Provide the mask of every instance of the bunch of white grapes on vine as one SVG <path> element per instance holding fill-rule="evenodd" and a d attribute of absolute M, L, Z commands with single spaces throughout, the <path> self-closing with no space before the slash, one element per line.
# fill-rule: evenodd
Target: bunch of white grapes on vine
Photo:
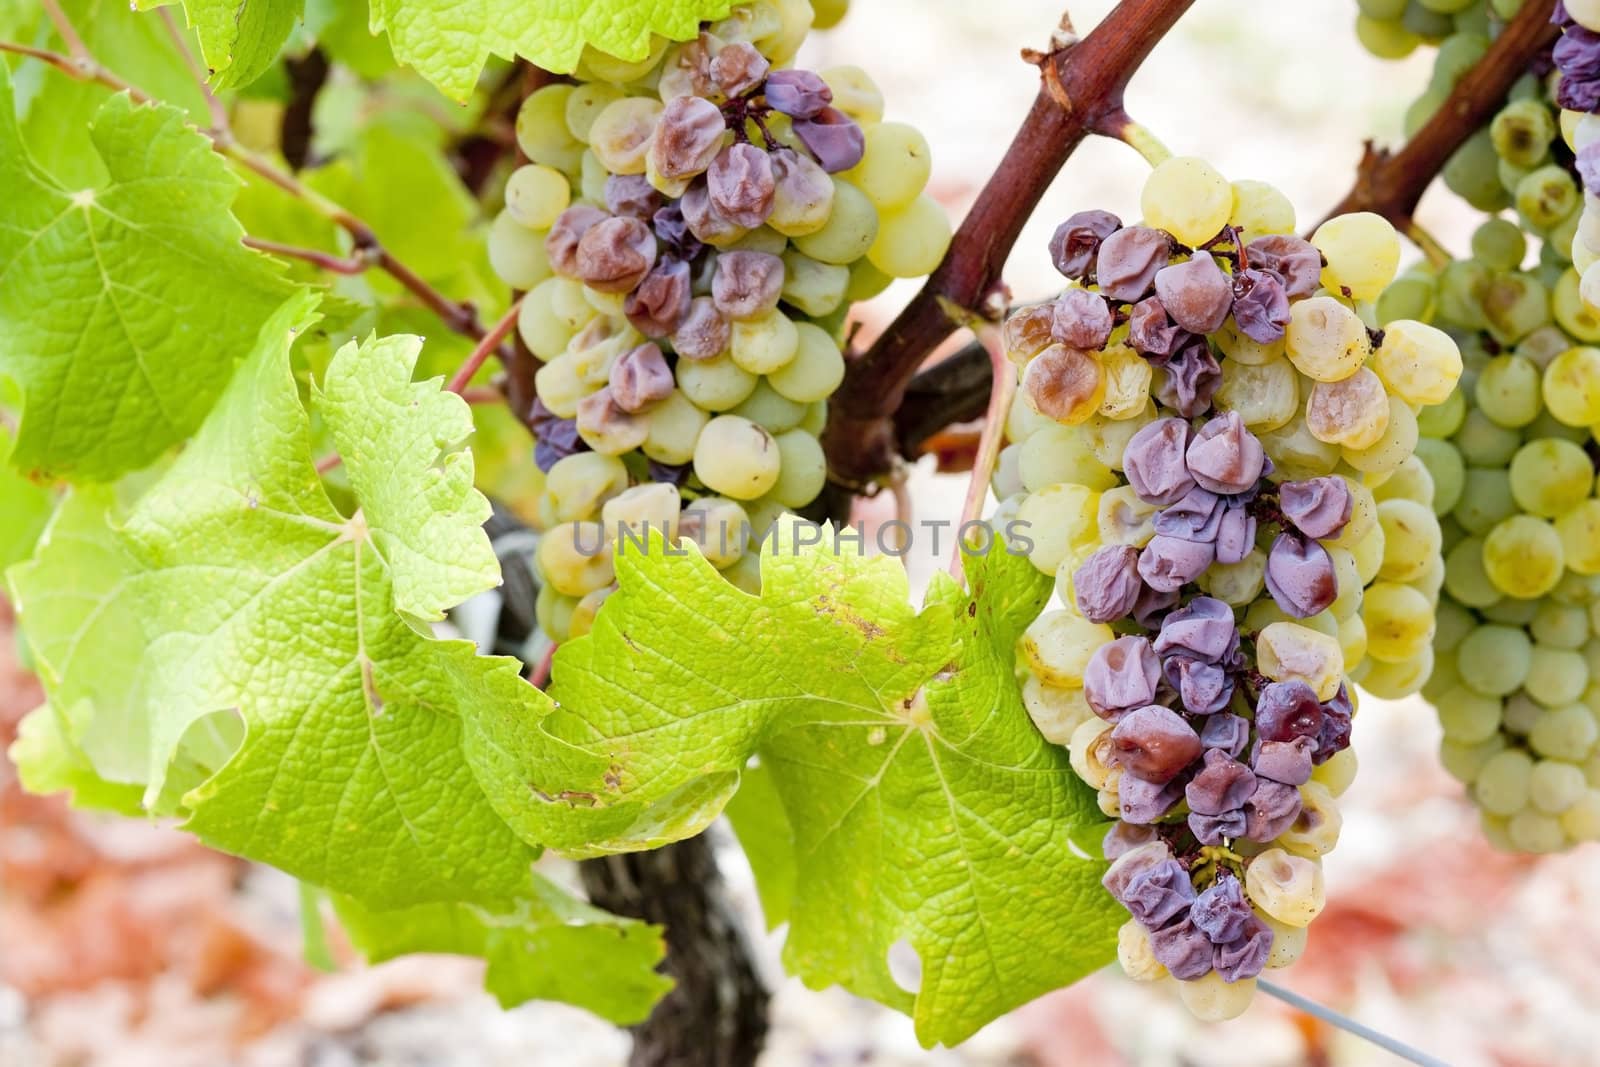
<path fill-rule="evenodd" d="M 1444 534 L 1445 572 L 1432 676 L 1423 693 L 1436 706 L 1444 733 L 1442 755 L 1445 768 L 1468 786 L 1490 840 L 1507 849 L 1545 853 L 1600 836 L 1600 498 L 1597 494 L 1595 430 L 1600 421 L 1600 322 L 1578 297 L 1576 275 L 1569 267 L 1552 286 L 1516 266 L 1529 256 L 1523 233 L 1505 219 L 1490 219 L 1473 235 L 1473 256 L 1436 271 L 1423 265 L 1403 275 L 1379 301 L 1380 313 L 1424 317 L 1458 337 L 1464 360 L 1463 386 L 1447 403 L 1422 414 L 1417 452 L 1427 471 Z"/>
<path fill-rule="evenodd" d="M 1377 331 L 1372 303 L 1394 277 L 1401 251 L 1394 227 L 1373 213 L 1334 217 L 1303 241 L 1286 197 L 1260 181 L 1229 182 L 1203 160 L 1177 157 L 1158 164 L 1142 190 L 1142 222 L 1127 225 L 1105 210 L 1075 213 L 1056 231 L 1050 254 L 1071 285 L 1058 298 L 1014 311 L 1002 334 L 1020 381 L 995 482 L 1003 522 L 1024 524 L 1033 565 L 1055 577 L 1060 605 L 1034 621 L 1019 645 L 1026 709 L 1046 738 L 1069 748 L 1071 763 L 1115 823 L 1105 839 L 1106 887 L 1132 914 L 1120 932 L 1120 962 L 1136 980 L 1177 979 L 1184 1001 L 1202 1018 L 1234 1017 L 1250 1003 L 1260 971 L 1294 962 L 1324 901 L 1321 857 L 1335 846 L 1342 822 L 1335 802 L 1356 772 L 1349 741 L 1356 700 L 1352 677 L 1385 697 L 1417 691 L 1433 667 L 1434 608 L 1442 579 L 1441 536 L 1424 470 L 1414 459 L 1420 416 L 1449 399 L 1463 366 L 1454 340 L 1422 321 L 1396 321 Z"/>
<path fill-rule="evenodd" d="M 867 74 L 855 66 L 809 71 L 788 66 L 814 20 L 809 0 L 754 0 L 684 43 L 662 43 L 643 61 L 629 62 L 587 51 L 572 83 L 549 84 L 528 96 L 515 123 L 518 144 L 529 162 L 512 173 L 488 242 L 493 267 L 523 298 L 518 326 L 521 341 L 544 363 L 536 377 L 536 461 L 547 474 L 540 510 L 540 627 L 556 642 L 583 634 L 614 585 L 614 547 L 644 531 L 694 541 L 709 561 L 742 588 L 757 588 L 758 556 L 746 548 L 781 514 L 807 508 L 825 488 L 826 463 L 818 438 L 845 368 L 841 345 L 849 305 L 880 293 L 894 279 L 925 275 L 941 260 L 952 235 L 946 214 L 927 193 L 930 147 L 916 128 L 884 119 L 884 98 Z"/>

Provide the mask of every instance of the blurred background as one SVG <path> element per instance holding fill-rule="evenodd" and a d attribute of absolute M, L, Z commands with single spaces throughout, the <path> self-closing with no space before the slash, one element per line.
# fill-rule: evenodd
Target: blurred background
<path fill-rule="evenodd" d="M 298 889 L 290 878 L 218 855 L 165 828 L 69 813 L 59 801 L 22 795 L 8 765 L 0 764 L 0 1064 L 4 1067 L 294 1065 L 613 1067 L 626 1059 L 628 1036 L 572 1008 L 535 1004 L 504 1013 L 482 992 L 477 966 L 459 959 L 415 958 L 362 969 L 335 940 L 332 973 L 304 963 Z M 1362 774 L 1345 798 L 1342 846 L 1326 861 L 1330 902 L 1301 961 L 1276 975 L 1280 982 L 1461 1067 L 1561 1067 L 1600 1063 L 1600 911 L 1591 902 L 1600 878 L 1600 846 L 1540 859 L 1497 855 L 1478 836 L 1473 810 L 1437 763 L 1438 729 L 1426 705 L 1366 700 L 1354 728 Z M 1292 199 L 1305 229 L 1349 187 L 1364 137 L 1397 144 L 1403 110 L 1427 81 L 1429 57 L 1388 64 L 1364 53 L 1353 36 L 1354 0 L 1264 3 L 1200 0 L 1131 83 L 1127 109 L 1177 153 L 1203 155 L 1229 177 L 1271 181 Z M 1351 1065 L 1401 1062 L 1262 996 L 1243 1018 L 1215 1028 L 1194 1023 L 1171 993 L 1104 972 L 999 1020 L 958 1050 L 921 1051 L 907 1020 L 838 991 L 810 992 L 778 971 L 781 930 L 758 949 L 775 994 L 773 1033 L 763 1063 L 776 1067 L 921 1064 L 1002 1067 L 1091 1065 Z M 856 0 L 845 23 L 809 43 L 800 65 L 861 64 L 881 83 L 891 117 L 917 124 L 935 149 L 933 191 L 959 219 L 978 193 L 1034 96 L 1038 74 L 1018 57 L 1023 46 L 1043 48 L 1061 13 L 1060 0 Z M 1122 144 L 1091 140 L 1067 165 L 1022 237 L 1006 272 L 1017 299 L 1039 299 L 1059 287 L 1044 247 L 1057 222 L 1075 210 L 1099 206 L 1133 219 L 1146 165 Z M 8 616 L 0 634 L 0 741 L 40 698 L 35 684 L 14 665 Z M 1418 221 L 1450 248 L 1463 251 L 1477 217 L 1439 188 L 1424 199 Z M 910 482 L 917 518 L 956 518 L 964 480 L 919 469 Z M 738 851 L 719 836 L 730 883 L 755 932 L 762 928 L 752 883 Z M 861 312 L 866 336 L 879 331 L 915 287 L 901 282 Z M 1079 0 L 1070 13 L 1083 34 L 1112 6 L 1111 0 Z M 918 587 L 943 559 L 909 560 Z M 885 504 L 869 502 L 863 516 L 886 518 Z"/>

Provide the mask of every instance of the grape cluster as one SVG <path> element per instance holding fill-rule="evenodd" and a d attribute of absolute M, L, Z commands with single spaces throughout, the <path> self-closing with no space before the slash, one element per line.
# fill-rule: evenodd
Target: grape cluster
<path fill-rule="evenodd" d="M 1592 430 L 1600 421 L 1600 348 L 1600 321 L 1581 306 L 1575 271 L 1565 270 L 1555 287 L 1478 258 L 1451 264 L 1436 275 L 1420 268 L 1405 276 L 1379 306 L 1425 303 L 1424 313 L 1459 337 L 1464 360 L 1463 387 L 1449 402 L 1424 414 L 1417 452 L 1432 484 L 1445 548 L 1444 594 L 1438 610 L 1435 670 L 1423 693 L 1435 704 L 1444 730 L 1443 764 L 1469 788 L 1491 840 L 1507 848 L 1544 853 L 1600 836 L 1600 511 Z M 1515 301 L 1483 303 L 1492 293 L 1516 290 Z M 1492 245 L 1481 228 L 1474 249 Z"/>
<path fill-rule="evenodd" d="M 1355 773 L 1348 742 L 1355 701 L 1347 673 L 1363 664 L 1388 693 L 1416 691 L 1429 673 L 1441 530 L 1429 505 L 1400 497 L 1428 495 L 1413 459 L 1420 410 L 1447 401 L 1462 369 L 1457 345 L 1444 332 L 1414 320 L 1374 331 L 1363 318 L 1394 275 L 1401 249 L 1392 226 L 1370 213 L 1334 218 L 1307 241 L 1294 236 L 1294 213 L 1282 194 L 1261 182 L 1229 182 L 1200 159 L 1172 158 L 1155 167 L 1142 192 L 1143 223 L 1127 226 L 1106 211 L 1081 211 L 1058 228 L 1049 251 L 1072 286 L 1054 300 L 1016 310 L 1002 332 L 1026 403 L 1014 405 L 996 482 L 1002 520 L 1024 524 L 1034 565 L 1055 576 L 1062 607 L 1036 619 L 1021 641 L 1025 705 L 1044 735 L 1069 747 L 1073 766 L 1117 823 L 1106 838 L 1107 887 L 1133 916 L 1121 932 L 1121 962 L 1134 978 L 1175 977 L 1195 1013 L 1218 1019 L 1244 1010 L 1261 969 L 1293 962 L 1322 903 L 1320 857 L 1335 845 L 1341 822 L 1334 802 Z M 1406 489 L 1380 501 L 1375 491 L 1397 482 Z"/>
<path fill-rule="evenodd" d="M 529 162 L 511 174 L 488 241 L 492 265 L 504 281 L 525 291 L 518 324 L 521 341 L 544 363 L 536 377 L 538 400 L 527 418 L 537 437 L 535 459 L 548 478 L 540 506 L 541 627 L 557 642 L 584 632 L 613 585 L 612 552 L 600 550 L 628 529 L 689 538 L 733 581 L 752 589 L 758 561 L 744 550 L 779 514 L 808 506 L 824 488 L 826 466 L 819 440 L 828 400 L 845 373 L 840 343 L 849 303 L 878 294 L 894 278 L 924 275 L 941 260 L 952 233 L 943 211 L 924 190 L 930 167 L 929 145 L 913 127 L 883 120 L 883 97 L 864 71 L 848 66 L 816 72 L 786 67 L 814 19 L 809 0 L 756 0 L 705 26 L 695 40 L 662 46 L 636 64 L 586 51 L 575 84 L 549 84 L 528 96 L 515 123 L 518 144 Z"/>

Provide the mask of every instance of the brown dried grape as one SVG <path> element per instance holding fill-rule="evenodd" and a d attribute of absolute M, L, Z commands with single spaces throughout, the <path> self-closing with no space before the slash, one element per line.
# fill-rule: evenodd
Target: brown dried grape
<path fill-rule="evenodd" d="M 770 63 L 753 44 L 745 42 L 734 42 L 723 47 L 710 64 L 710 76 L 728 97 L 742 96 L 761 85 L 770 70 Z"/>
<path fill-rule="evenodd" d="M 628 293 L 642 281 L 655 261 L 657 250 L 656 239 L 648 226 L 637 218 L 611 217 L 595 223 L 583 235 L 578 245 L 576 258 L 577 274 L 585 284 L 599 292 L 614 293 Z"/>
<path fill-rule="evenodd" d="M 715 158 L 722 145 L 727 128 L 721 110 L 709 100 L 695 96 L 682 96 L 669 101 L 657 122 L 656 131 L 649 148 L 649 157 L 654 171 L 665 179 L 686 179 L 704 172 Z"/>
<path fill-rule="evenodd" d="M 1071 425 L 1085 421 L 1096 412 L 1105 390 L 1103 367 L 1093 355 L 1057 343 L 1044 350 L 1029 363 L 1024 374 L 1023 387 L 1035 409 L 1042 414 L 1058 422 Z"/>
<path fill-rule="evenodd" d="M 674 390 L 674 377 L 659 347 L 652 342 L 635 347 L 618 358 L 611 368 L 609 386 L 612 397 L 619 408 L 628 413 L 639 413 L 666 399 Z"/>
<path fill-rule="evenodd" d="M 606 386 L 580 400 L 577 405 L 576 422 L 579 434 L 594 451 L 610 455 L 621 455 L 641 446 L 648 437 L 648 418 L 625 411 L 617 402 L 610 387 Z"/>
<path fill-rule="evenodd" d="M 773 212 L 776 185 L 771 162 L 766 152 L 750 144 L 733 144 L 722 149 L 711 164 L 705 177 L 711 203 L 722 217 L 746 229 L 754 229 L 763 225 Z"/>
<path fill-rule="evenodd" d="M 731 338 L 731 327 L 715 306 L 710 296 L 697 296 L 691 300 L 687 311 L 671 339 L 673 350 L 682 358 L 690 360 L 710 360 L 728 350 Z"/>
<path fill-rule="evenodd" d="M 1150 292 L 1157 272 L 1168 264 L 1171 254 L 1170 238 L 1165 232 L 1148 227 L 1132 226 L 1114 232 L 1102 241 L 1097 254 L 1096 279 L 1102 293 L 1115 300 L 1132 302 L 1140 300 Z"/>
<path fill-rule="evenodd" d="M 1021 308 L 1007 318 L 1002 328 L 1002 342 L 1009 359 L 1022 364 L 1057 341 L 1053 335 L 1055 306 L 1053 301 Z"/>
<path fill-rule="evenodd" d="M 717 310 L 725 317 L 735 320 L 753 319 L 774 310 L 779 302 L 785 278 L 785 268 L 781 258 L 767 253 L 747 251 L 732 251 L 718 254 L 712 284 L 712 298 Z"/>
<path fill-rule="evenodd" d="M 606 179 L 605 188 L 606 208 L 614 215 L 637 218 L 649 222 L 665 201 L 663 195 L 651 185 L 645 175 L 611 175 Z"/>
<path fill-rule="evenodd" d="M 1097 350 L 1103 348 L 1109 339 L 1113 326 L 1113 317 L 1104 299 L 1096 294 L 1084 289 L 1069 289 L 1055 301 L 1053 315 L 1053 336 L 1055 340 L 1070 347 L 1086 350 Z"/>
<path fill-rule="evenodd" d="M 699 240 L 708 244 L 725 244 L 737 239 L 748 231 L 722 214 L 711 200 L 706 181 L 703 177 L 692 182 L 677 204 L 690 232 Z"/>
<path fill-rule="evenodd" d="M 689 308 L 691 296 L 691 280 L 688 264 L 676 259 L 663 259 L 652 268 L 635 290 L 628 294 L 624 304 L 624 311 L 630 323 L 647 337 L 658 338 L 674 333 Z"/>
<path fill-rule="evenodd" d="M 578 204 L 567 208 L 558 216 L 547 235 L 545 244 L 547 256 L 553 270 L 564 277 L 575 278 L 579 277 L 577 261 L 578 250 L 581 240 L 590 228 L 607 218 L 606 212 L 592 205 Z"/>
<path fill-rule="evenodd" d="M 773 212 L 767 221 L 778 232 L 791 237 L 801 236 L 820 230 L 830 218 L 835 191 L 833 181 L 818 163 L 807 156 L 788 148 L 780 148 L 770 154 L 769 158 L 775 181 Z"/>

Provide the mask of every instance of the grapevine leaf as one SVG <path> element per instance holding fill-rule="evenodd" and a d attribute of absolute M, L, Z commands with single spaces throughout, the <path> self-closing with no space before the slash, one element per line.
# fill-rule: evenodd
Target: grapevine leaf
<path fill-rule="evenodd" d="M 373 963 L 417 951 L 477 956 L 487 961 L 486 986 L 505 1008 L 533 999 L 562 999 L 623 1025 L 641 1022 L 673 982 L 653 969 L 665 952 L 661 928 L 610 914 L 578 901 L 542 877 L 535 875 L 533 892 L 508 909 L 492 910 L 468 904 L 433 904 L 388 911 L 374 911 L 347 897 L 335 898 L 336 913 L 355 946 Z"/>
<path fill-rule="evenodd" d="M 78 706 L 78 723 L 48 702 L 26 715 L 18 725 L 16 738 L 6 753 L 17 769 L 19 779 L 24 788 L 36 794 L 71 793 L 73 805 L 80 808 L 111 811 L 126 815 L 142 815 L 141 789 L 138 785 L 110 782 L 102 777 L 73 738 L 83 735 L 83 718 L 89 710 L 86 704 Z"/>
<path fill-rule="evenodd" d="M 275 264 L 239 244 L 243 232 L 228 211 L 239 184 L 203 136 L 186 125 L 182 111 L 163 105 L 136 105 L 128 95 L 113 96 L 99 109 L 91 129 L 92 141 L 111 178 L 104 186 L 70 191 L 43 172 L 28 156 L 16 122 L 10 77 L 0 67 L 0 184 L 7 192 L 0 214 L 0 373 L 13 377 L 24 395 L 24 414 L 11 462 L 25 470 L 101 481 L 146 465 L 198 428 L 261 326 L 290 290 Z"/>
<path fill-rule="evenodd" d="M 797 875 L 793 831 L 767 764 L 758 762 L 746 768 L 741 777 L 739 789 L 729 800 L 725 813 L 752 869 L 767 929 L 772 930 L 788 920 Z"/>
<path fill-rule="evenodd" d="M 631 62 L 648 56 L 653 33 L 674 40 L 693 39 L 702 20 L 725 17 L 731 0 L 563 0 L 533 4 L 512 0 L 371 0 L 371 28 L 388 32 L 396 59 L 418 71 L 454 99 L 465 100 L 491 54 L 508 59 L 519 56 L 540 67 L 559 73 L 573 72 L 586 45 Z"/>
<path fill-rule="evenodd" d="M 971 594 L 940 576 L 919 615 L 908 606 L 905 573 L 896 561 L 804 550 L 784 537 L 766 546 L 760 596 L 744 594 L 719 577 L 698 555 L 626 554 L 616 562 L 619 584 L 587 637 L 564 645 L 555 660 L 554 711 L 538 723 L 502 711 L 469 720 L 469 749 L 500 811 L 524 835 L 576 855 L 644 847 L 696 833 L 722 808 L 753 753 L 769 769 L 795 838 L 795 876 L 785 963 L 811 986 L 835 983 L 912 1013 L 923 1042 L 958 1043 L 991 1019 L 1044 992 L 1071 983 L 1113 958 L 1119 909 L 1098 884 L 1105 866 L 1072 845 L 1071 834 L 1104 823 L 1093 793 L 1072 773 L 1065 751 L 1042 740 L 1021 706 L 1012 648 L 1049 594 L 1051 584 L 1025 561 L 999 551 L 967 560 Z M 920 992 L 907 994 L 889 974 L 888 952 L 904 940 L 921 960 Z"/>
<path fill-rule="evenodd" d="M 7 466 L 0 466 L 0 571 L 30 556 L 55 507 L 55 495 L 49 487 L 21 475 Z M 9 451 L 11 437 L 8 431 L 0 430 L 0 451 Z"/>
<path fill-rule="evenodd" d="M 202 56 L 212 75 L 212 83 L 217 90 L 248 85 L 270 68 L 303 12 L 304 0 L 181 0 L 187 22 L 197 35 Z M 138 9 L 147 10 L 170 3 L 174 0 L 137 0 Z"/>

